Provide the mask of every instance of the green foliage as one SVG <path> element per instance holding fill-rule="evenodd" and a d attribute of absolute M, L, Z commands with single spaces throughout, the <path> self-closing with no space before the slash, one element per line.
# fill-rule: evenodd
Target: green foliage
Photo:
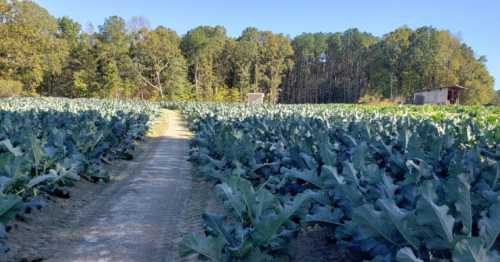
<path fill-rule="evenodd" d="M 414 92 L 424 89 L 458 84 L 467 88 L 460 98 L 461 103 L 473 105 L 495 103 L 494 80 L 485 67 L 486 58 L 477 56 L 472 49 L 448 31 L 427 27 L 413 29 L 401 27 L 381 37 L 376 37 L 355 28 L 335 33 L 305 33 L 292 39 L 284 35 L 249 27 L 236 38 L 228 37 L 223 26 L 199 26 L 189 31 L 181 38 L 172 30 L 162 26 L 152 30 L 143 18 L 134 18 L 128 23 L 119 16 L 108 17 L 95 33 L 93 28 L 84 32 L 80 24 L 68 17 L 55 18 L 33 1 L 2 1 L 0 8 L 0 33 L 3 37 L 0 43 L 0 79 L 22 82 L 24 95 L 62 96 L 69 97 L 132 98 L 174 100 L 222 101 L 227 102 L 244 101 L 248 92 L 263 92 L 267 103 L 353 103 L 375 97 L 383 102 L 412 100 Z"/>
<path fill-rule="evenodd" d="M 56 37 L 57 25 L 56 19 L 49 14 L 45 9 L 30 1 L 20 1 L 17 0 L 4 3 L 1 11 L 0 35 L 4 36 L 0 42 L 0 78 L 14 80 L 22 82 L 26 93 L 36 93 L 46 74 L 50 74 L 60 72 L 65 57 L 67 53 L 67 47 L 64 42 Z"/>
<path fill-rule="evenodd" d="M 22 83 L 18 81 L 10 80 L 4 80 L 0 79 L 0 98 L 11 97 L 13 97 L 21 95 L 22 91 Z"/>
<path fill-rule="evenodd" d="M 477 58 L 472 49 L 446 30 L 440 30 L 430 27 L 422 27 L 415 30 L 402 26 L 378 39 L 369 34 L 353 29 L 340 33 L 330 34 L 318 33 L 314 34 L 306 33 L 293 39 L 295 67 L 285 80 L 281 101 L 290 103 L 321 102 L 355 102 L 366 94 L 392 100 L 399 97 L 411 100 L 415 91 L 458 84 L 467 87 L 460 99 L 462 104 L 488 104 L 493 96 L 493 78 L 486 69 L 484 57 Z"/>
<path fill-rule="evenodd" d="M 273 106 L 251 107 L 239 105 L 182 104 L 182 109 L 196 135 L 192 145 L 191 161 L 197 164 L 202 175 L 218 182 L 216 187 L 231 217 L 226 223 L 223 216 L 213 214 L 204 217 L 207 226 L 205 235 L 188 237 L 183 245 L 187 254 L 195 253 L 205 257 L 216 257 L 224 262 L 233 259 L 252 262 L 255 254 L 270 256 L 275 260 L 287 255 L 287 241 L 305 226 L 325 226 L 334 231 L 337 250 L 357 261 L 496 261 L 498 257 L 498 239 L 500 228 L 498 221 L 500 188 L 498 181 L 500 169 L 498 150 L 500 120 L 498 108 L 467 107 L 327 105 Z"/>
<path fill-rule="evenodd" d="M 219 88 L 217 93 L 212 99 L 213 102 L 243 102 L 241 98 L 241 95 L 238 89 L 232 88 L 234 89 L 231 89 L 226 86 L 221 87 L 223 88 Z"/>
<path fill-rule="evenodd" d="M 386 99 L 381 96 L 376 94 L 374 95 L 364 94 L 358 101 L 358 103 L 363 104 L 382 105 L 400 104 L 404 104 L 406 102 L 405 99 L 400 97 L 392 99 Z"/>
<path fill-rule="evenodd" d="M 172 100 L 178 91 L 184 89 L 186 76 L 186 62 L 179 47 L 181 40 L 174 31 L 163 27 L 159 27 L 153 31 L 142 31 L 138 33 L 138 38 L 131 49 L 135 65 L 136 70 L 144 85 L 157 91 L 162 99 L 165 98 Z"/>
<path fill-rule="evenodd" d="M 0 100 L 0 120 L 2 124 L 0 130 L 0 192 L 0 229 L 14 217 L 22 203 L 21 199 L 28 200 L 32 197 L 41 193 L 51 194 L 60 186 L 69 186 L 81 178 L 96 182 L 110 180 L 102 167 L 101 162 L 104 158 L 108 161 L 125 157 L 134 147 L 134 141 L 143 138 L 148 128 L 151 119 L 156 116 L 159 108 L 155 105 L 142 102 L 129 102 L 90 100 L 86 99 L 76 100 L 57 98 L 11 98 Z M 25 132 L 19 132 L 22 128 Z"/>
<path fill-rule="evenodd" d="M 495 97 L 493 101 L 493 104 L 497 106 L 500 106 L 500 90 L 497 90 L 495 93 Z"/>
<path fill-rule="evenodd" d="M 290 237 L 296 226 L 290 221 L 291 217 L 300 211 L 308 200 L 312 199 L 312 192 L 305 192 L 291 201 L 280 203 L 280 199 L 275 196 L 269 191 L 262 187 L 254 189 L 250 182 L 237 176 L 231 176 L 225 182 L 216 186 L 223 196 L 224 202 L 236 216 L 239 223 L 235 224 L 224 223 L 224 216 L 212 214 L 204 214 L 203 218 L 207 226 L 207 233 L 203 236 L 192 236 L 185 238 L 181 244 L 183 256 L 195 253 L 215 261 L 230 261 L 231 257 L 241 258 L 250 261 L 260 261 L 270 257 L 270 252 L 278 250 Z"/>
<path fill-rule="evenodd" d="M 10 195 L 5 196 L 1 195 L 0 196 L 0 225 L 4 225 L 5 224 L 14 218 L 17 212 L 19 212 L 21 200 L 19 197 Z"/>

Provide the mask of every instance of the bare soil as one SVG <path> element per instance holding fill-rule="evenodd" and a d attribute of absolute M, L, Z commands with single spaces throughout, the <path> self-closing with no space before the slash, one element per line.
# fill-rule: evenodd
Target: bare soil
<path fill-rule="evenodd" d="M 201 214 L 216 204 L 207 184 L 199 179 L 192 178 L 192 167 L 188 161 L 189 141 L 191 135 L 177 111 L 165 111 L 162 118 L 153 128 L 147 139 L 138 145 L 132 161 L 117 161 L 108 167 L 113 180 L 107 184 L 94 184 L 84 181 L 69 189 L 72 197 L 66 200 L 60 199 L 48 199 L 48 206 L 25 217 L 25 222 L 16 221 L 7 241 L 12 250 L 0 259 L 2 261 L 171 261 L 180 260 L 177 254 L 177 243 L 185 233 L 202 231 Z"/>
<path fill-rule="evenodd" d="M 153 127 L 145 141 L 137 144 L 133 161 L 116 161 L 107 167 L 112 178 L 110 183 L 95 184 L 83 180 L 67 190 L 72 194 L 70 199 L 47 198 L 48 205 L 40 211 L 36 211 L 24 216 L 24 221 L 15 221 L 7 243 L 12 251 L 0 257 L 0 261 L 16 262 L 21 261 L 79 261 L 83 262 L 92 261 L 194 261 L 196 257 L 181 259 L 178 255 L 178 244 L 183 236 L 192 233 L 201 233 L 203 229 L 202 212 L 224 213 L 221 203 L 216 198 L 211 185 L 196 175 L 196 171 L 187 160 L 188 158 L 190 133 L 178 112 L 165 110 L 160 119 Z M 334 249 L 327 237 L 327 232 L 318 227 L 301 233 L 291 246 L 296 261 L 342 261 L 334 258 Z"/>

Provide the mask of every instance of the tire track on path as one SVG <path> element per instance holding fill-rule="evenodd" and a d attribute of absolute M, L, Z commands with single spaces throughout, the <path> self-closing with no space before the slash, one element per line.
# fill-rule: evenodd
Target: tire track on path
<path fill-rule="evenodd" d="M 82 262 L 93 261 L 179 261 L 177 244 L 185 233 L 201 230 L 201 213 L 206 210 L 207 200 L 210 196 L 209 187 L 202 182 L 194 180 L 192 176 L 193 169 L 188 161 L 190 133 L 179 113 L 174 111 L 168 111 L 168 128 L 152 142 L 153 149 L 139 160 L 124 163 L 122 174 L 115 177 L 116 181 L 100 193 L 89 205 L 78 212 L 77 226 L 72 226 L 67 230 L 59 233 L 58 240 L 51 249 L 55 252 L 46 261 L 78 261 Z M 201 186 L 207 186 L 204 190 Z"/>

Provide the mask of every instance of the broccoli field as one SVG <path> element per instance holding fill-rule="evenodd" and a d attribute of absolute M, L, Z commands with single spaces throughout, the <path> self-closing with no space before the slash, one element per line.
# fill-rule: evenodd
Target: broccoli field
<path fill-rule="evenodd" d="M 191 160 L 199 166 L 198 172 L 213 182 L 231 218 L 227 222 L 222 214 L 204 214 L 206 233 L 187 236 L 182 243 L 184 254 L 196 253 L 203 257 L 216 261 L 274 261 L 287 258 L 287 243 L 305 227 L 319 225 L 332 232 L 332 241 L 343 254 L 338 257 L 359 261 L 500 261 L 498 238 L 500 231 L 500 117 L 498 108 L 386 106 L 328 105 L 309 105 L 248 107 L 239 105 L 222 105 L 188 104 L 181 108 L 196 136 L 192 142 Z"/>
<path fill-rule="evenodd" d="M 315 105 L 273 105 L 249 106 L 242 104 L 154 102 L 51 98 L 15 98 L 0 100 L 0 248 L 7 253 L 10 225 L 27 210 L 42 208 L 46 196 L 68 198 L 70 186 L 84 180 L 94 183 L 115 183 L 103 166 L 118 160 L 133 160 L 137 142 L 146 139 L 148 131 L 164 109 L 176 110 L 182 114 L 182 120 L 193 133 L 185 154 L 193 166 L 192 177 L 202 177 L 216 193 L 216 199 L 225 212 L 201 212 L 202 232 L 182 232 L 182 241 L 176 243 L 179 255 L 214 261 L 295 261 L 289 246 L 292 239 L 296 239 L 308 228 L 317 227 L 329 232 L 329 239 L 340 261 L 500 261 L 500 253 L 500 111 L 499 107 L 427 106 L 384 106 L 335 104 Z M 181 217 L 183 205 L 179 204 L 178 210 L 171 209 Z M 162 192 L 162 197 L 169 198 L 171 192 Z M 155 164 L 170 163 L 163 160 Z"/>
<path fill-rule="evenodd" d="M 102 161 L 111 161 L 118 158 L 128 158 L 135 141 L 143 138 L 150 122 L 158 112 L 159 106 L 144 102 L 125 102 L 85 99 L 74 100 L 61 98 L 13 98 L 0 100 L 0 250 L 5 251 L 8 247 L 3 244 L 2 239 L 6 237 L 6 225 L 19 213 L 41 206 L 39 195 L 46 194 L 64 198 L 70 196 L 61 186 L 68 186 L 81 179 L 86 179 L 94 182 L 110 180 L 102 166 Z"/>

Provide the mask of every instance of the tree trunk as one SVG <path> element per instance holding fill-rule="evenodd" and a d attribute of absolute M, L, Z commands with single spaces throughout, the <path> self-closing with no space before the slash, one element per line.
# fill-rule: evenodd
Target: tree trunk
<path fill-rule="evenodd" d="M 254 92 L 258 92 L 259 91 L 258 88 L 258 67 L 257 62 L 254 67 Z"/>
<path fill-rule="evenodd" d="M 195 63 L 194 70 L 195 89 L 195 94 L 197 98 L 198 100 L 199 98 L 199 92 L 198 75 L 198 65 L 199 64 Z"/>

